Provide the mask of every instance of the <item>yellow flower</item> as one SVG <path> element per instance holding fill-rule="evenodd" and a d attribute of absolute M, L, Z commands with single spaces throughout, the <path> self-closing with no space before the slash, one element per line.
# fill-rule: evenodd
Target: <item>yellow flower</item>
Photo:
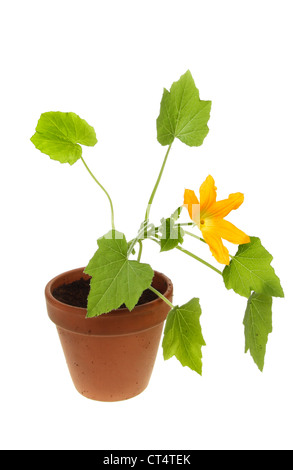
<path fill-rule="evenodd" d="M 200 203 L 193 190 L 186 189 L 184 195 L 184 205 L 188 210 L 190 217 L 197 225 L 201 231 L 204 239 L 209 246 L 213 255 L 219 263 L 229 265 L 230 262 L 228 249 L 223 244 L 222 239 L 237 244 L 244 244 L 250 242 L 250 237 L 229 222 L 223 219 L 232 211 L 236 209 L 244 202 L 244 195 L 241 193 L 234 193 L 229 195 L 228 199 L 216 201 L 217 194 L 215 184 L 213 177 L 209 175 L 200 187 Z"/>

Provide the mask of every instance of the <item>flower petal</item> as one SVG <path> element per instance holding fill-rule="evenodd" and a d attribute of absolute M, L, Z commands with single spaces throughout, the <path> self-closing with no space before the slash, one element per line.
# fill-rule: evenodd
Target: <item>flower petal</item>
<path fill-rule="evenodd" d="M 214 232 L 218 236 L 232 243 L 237 244 L 245 244 L 250 242 L 250 237 L 231 223 L 225 220 L 221 219 L 213 219 L 209 224 L 209 230 Z"/>
<path fill-rule="evenodd" d="M 242 245 L 250 242 L 250 237 L 243 232 L 232 224 L 226 220 L 220 219 L 213 219 L 208 228 L 216 233 L 219 237 L 223 238 L 229 242 L 234 243 L 237 245 Z"/>
<path fill-rule="evenodd" d="M 184 196 L 184 204 L 183 204 L 188 210 L 190 218 L 196 223 L 198 223 L 199 213 L 199 202 L 193 190 L 185 189 Z"/>
<path fill-rule="evenodd" d="M 200 203 L 201 213 L 203 213 L 216 203 L 216 199 L 217 194 L 216 192 L 217 188 L 215 187 L 215 183 L 213 178 L 210 174 L 202 184 L 200 188 Z"/>
<path fill-rule="evenodd" d="M 228 249 L 224 246 L 220 237 L 214 232 L 211 230 L 206 229 L 202 230 L 203 237 L 207 244 L 208 244 L 211 251 L 213 255 L 219 263 L 227 265 L 229 265 L 230 261 Z"/>
<path fill-rule="evenodd" d="M 216 217 L 223 218 L 227 216 L 231 211 L 236 209 L 240 207 L 244 200 L 244 196 L 242 193 L 238 192 L 239 193 L 234 193 L 229 195 L 228 199 L 226 199 L 219 201 L 215 202 L 215 203 L 212 208 L 210 208 L 209 212 L 212 217 Z"/>

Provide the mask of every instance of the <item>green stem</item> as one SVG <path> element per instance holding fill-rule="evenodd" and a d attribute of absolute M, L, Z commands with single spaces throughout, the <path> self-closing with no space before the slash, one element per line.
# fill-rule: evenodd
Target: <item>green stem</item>
<path fill-rule="evenodd" d="M 179 246 L 177 246 L 176 249 L 177 249 L 192 257 L 198 261 L 202 263 L 213 270 L 221 275 L 222 275 L 222 272 L 210 264 L 194 254 L 183 248 Z M 160 243 L 159 239 L 154 237 L 152 237 L 148 238 L 160 245 Z"/>
<path fill-rule="evenodd" d="M 106 195 L 109 201 L 111 209 L 111 220 L 112 230 L 115 230 L 114 217 L 114 213 L 113 204 L 111 198 L 109 194 L 99 181 L 98 181 L 89 168 L 83 158 L 82 156 L 81 159 L 85 167 L 91 176 L 94 180 L 104 192 Z"/>
<path fill-rule="evenodd" d="M 169 153 L 171 149 L 172 144 L 171 143 L 168 147 L 162 166 L 158 177 L 155 185 L 148 203 L 148 205 L 145 216 L 145 220 L 146 222 L 149 218 L 150 211 L 151 207 L 153 201 L 160 182 L 161 180 L 168 157 Z"/>
<path fill-rule="evenodd" d="M 155 242 L 160 245 L 161 245 L 159 239 L 155 237 L 149 237 L 149 239 Z"/>
<path fill-rule="evenodd" d="M 205 265 L 213 270 L 222 276 L 222 272 L 207 262 L 200 258 L 194 254 L 183 248 L 179 246 L 178 246 L 175 248 L 182 252 L 188 255 Z"/>
<path fill-rule="evenodd" d="M 176 249 L 177 249 L 192 257 L 198 261 L 202 263 L 213 270 L 221 275 L 222 275 L 222 272 L 210 264 L 194 254 L 183 248 L 179 246 L 177 246 Z M 160 243 L 159 239 L 154 237 L 150 237 L 149 239 L 155 242 L 160 245 Z"/>
<path fill-rule="evenodd" d="M 195 227 L 193 226 L 197 225 L 192 222 L 188 223 L 179 223 L 175 225 L 177 226 L 181 226 L 179 227 L 186 226 L 190 226 Z"/>
<path fill-rule="evenodd" d="M 206 243 L 204 239 L 196 235 L 191 232 L 184 230 L 184 233 L 197 239 L 205 243 Z"/>
<path fill-rule="evenodd" d="M 139 251 L 137 261 L 140 262 L 142 253 L 143 245 L 141 240 L 138 240 L 139 246 Z"/>
<path fill-rule="evenodd" d="M 146 231 L 147 233 L 148 227 L 147 225 L 144 221 L 143 227 L 139 230 L 138 235 L 129 242 L 129 246 L 127 256 L 129 256 L 129 255 L 132 251 L 137 242 L 141 241 L 140 240 L 145 238 L 146 237 L 141 238 L 145 233 Z"/>
<path fill-rule="evenodd" d="M 172 303 L 162 294 L 157 290 L 151 286 L 148 288 L 153 292 L 159 297 L 169 306 L 173 309 L 174 307 Z"/>

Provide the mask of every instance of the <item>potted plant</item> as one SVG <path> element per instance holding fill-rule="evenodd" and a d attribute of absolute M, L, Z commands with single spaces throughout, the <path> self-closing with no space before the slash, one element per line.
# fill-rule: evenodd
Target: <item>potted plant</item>
<path fill-rule="evenodd" d="M 157 121 L 157 140 L 166 150 L 162 166 L 149 199 L 144 218 L 135 237 L 129 240 L 116 228 L 113 203 L 108 191 L 94 175 L 83 158 L 81 145 L 94 146 L 97 142 L 95 130 L 84 120 L 72 112 L 47 112 L 41 115 L 31 140 L 37 149 L 61 163 L 73 164 L 80 160 L 90 175 L 105 194 L 109 202 L 111 218 L 111 229 L 97 240 L 98 248 L 86 267 L 75 269 L 57 276 L 46 285 L 45 293 L 49 317 L 56 325 L 71 375 L 77 390 L 85 396 L 96 400 L 113 401 L 130 398 L 142 392 L 146 387 L 150 378 L 159 345 L 164 323 L 166 319 L 162 345 L 165 360 L 175 356 L 182 363 L 201 375 L 202 371 L 202 348 L 205 344 L 200 323 L 201 309 L 199 299 L 194 297 L 183 305 L 173 305 L 173 285 L 169 278 L 163 274 L 154 271 L 150 265 L 141 261 L 144 240 L 149 239 L 159 245 L 161 252 L 175 249 L 208 267 L 222 277 L 224 286 L 247 298 L 247 306 L 244 318 L 245 352 L 249 351 L 258 368 L 262 371 L 268 337 L 272 330 L 272 297 L 284 297 L 280 281 L 271 265 L 272 257 L 262 245 L 258 237 L 248 235 L 225 219 L 232 210 L 238 209 L 245 198 L 240 192 L 230 194 L 226 199 L 218 201 L 214 179 L 209 174 L 199 189 L 199 199 L 193 189 L 185 189 L 184 196 L 173 213 L 156 224 L 151 222 L 150 211 L 174 141 L 178 139 L 190 147 L 201 146 L 209 130 L 207 125 L 210 115 L 211 101 L 202 101 L 189 70 L 173 83 L 169 91 L 164 89 Z M 223 271 L 181 246 L 185 237 L 193 237 L 196 243 L 206 243 L 217 262 L 224 267 Z M 224 245 L 222 239 L 240 246 L 233 256 Z"/>

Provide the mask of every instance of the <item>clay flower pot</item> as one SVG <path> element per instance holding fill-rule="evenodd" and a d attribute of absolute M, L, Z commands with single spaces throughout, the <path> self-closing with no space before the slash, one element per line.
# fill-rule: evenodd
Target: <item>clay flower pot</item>
<path fill-rule="evenodd" d="M 50 281 L 45 288 L 45 292 L 48 314 L 50 318 L 56 325 L 67 363 L 73 382 L 76 388 L 82 395 L 95 400 L 106 401 L 117 401 L 131 398 L 139 394 L 147 387 L 152 372 L 160 341 L 164 322 L 170 309 L 166 303 L 159 298 L 147 303 L 137 306 L 130 312 L 125 307 L 94 318 L 86 318 L 86 309 L 73 306 L 58 301 L 52 294 L 53 290 L 64 283 L 68 284 L 81 278 L 88 279 L 87 275 L 83 273 L 84 268 L 79 268 L 59 275 Z M 172 302 L 173 287 L 172 282 L 163 274 L 156 272 L 152 285 Z"/>

